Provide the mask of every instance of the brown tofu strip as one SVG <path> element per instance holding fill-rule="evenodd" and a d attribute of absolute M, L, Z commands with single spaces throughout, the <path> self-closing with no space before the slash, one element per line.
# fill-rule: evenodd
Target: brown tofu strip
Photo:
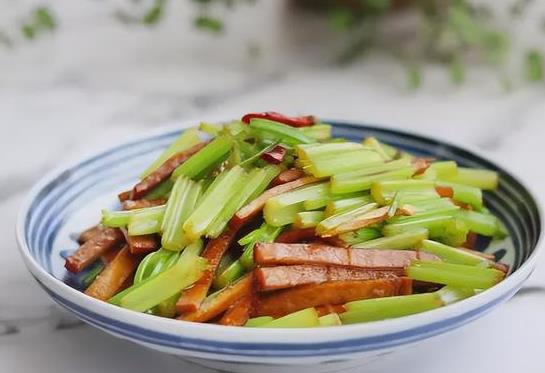
<path fill-rule="evenodd" d="M 160 246 L 160 239 L 158 235 L 154 234 L 147 234 L 149 235 L 131 236 L 127 236 L 127 243 L 129 247 L 130 252 L 135 255 L 142 254 L 146 254 L 158 250 Z"/>
<path fill-rule="evenodd" d="M 216 293 L 209 296 L 201 303 L 199 308 L 196 311 L 188 313 L 179 317 L 182 320 L 198 322 L 206 322 L 211 320 L 218 316 L 236 302 L 243 297 L 251 295 L 253 287 L 253 279 L 251 274 L 249 274 L 227 287 Z"/>
<path fill-rule="evenodd" d="M 221 318 L 218 323 L 221 325 L 232 326 L 241 326 L 245 325 L 248 320 L 253 312 L 254 302 L 255 304 L 255 298 L 250 295 L 248 296 L 244 296 L 237 301 L 230 307 L 227 310 Z"/>
<path fill-rule="evenodd" d="M 256 283 L 257 289 L 261 291 L 269 291 L 282 289 L 296 286 L 321 283 L 331 281 L 360 280 L 369 280 L 374 279 L 400 277 L 405 275 L 405 270 L 402 268 L 394 270 L 385 271 L 356 268 L 327 266 L 305 265 L 295 265 L 291 266 L 263 267 L 254 270 L 254 275 Z"/>
<path fill-rule="evenodd" d="M 109 299 L 122 289 L 122 288 L 134 273 L 140 261 L 141 256 L 136 256 L 131 254 L 127 246 L 124 246 L 118 253 L 112 261 L 97 277 L 86 290 L 85 294 L 97 299 L 105 301 Z"/>
<path fill-rule="evenodd" d="M 169 178 L 175 169 L 200 150 L 208 143 L 206 142 L 202 142 L 172 156 L 154 171 L 133 187 L 130 199 L 133 200 L 137 200 L 142 198 L 162 182 Z"/>
<path fill-rule="evenodd" d="M 120 202 L 123 202 L 131 199 L 132 190 L 127 190 L 129 191 L 125 191 L 118 194 L 118 198 Z"/>
<path fill-rule="evenodd" d="M 233 241 L 237 233 L 237 229 L 229 229 L 218 237 L 209 241 L 201 256 L 208 260 L 208 265 L 202 276 L 193 286 L 182 293 L 176 305 L 177 310 L 179 314 L 191 312 L 196 312 L 202 302 L 205 298 L 210 288 L 215 275 L 215 273 L 223 256 Z"/>
<path fill-rule="evenodd" d="M 272 187 L 288 183 L 289 182 L 296 180 L 305 176 L 305 174 L 303 170 L 295 168 L 291 168 L 282 172 L 273 179 L 270 185 Z"/>
<path fill-rule="evenodd" d="M 230 222 L 230 227 L 241 227 L 261 212 L 267 200 L 277 195 L 285 193 L 302 186 L 320 181 L 323 179 L 312 177 L 303 177 L 293 181 L 280 185 L 279 185 L 267 190 L 258 197 L 238 211 L 233 217 Z"/>
<path fill-rule="evenodd" d="M 256 264 L 261 266 L 294 265 L 306 264 L 315 265 L 331 265 L 363 268 L 379 270 L 380 269 L 402 269 L 416 259 L 429 260 L 439 260 L 439 258 L 432 254 L 407 250 L 362 249 L 355 249 L 331 246 L 316 243 L 306 244 L 259 243 L 254 247 L 254 260 Z"/>
<path fill-rule="evenodd" d="M 122 203 L 122 209 L 125 210 L 132 210 L 151 207 L 164 205 L 167 201 L 164 199 L 159 199 L 149 200 L 143 199 L 139 199 L 137 200 L 127 200 Z"/>
<path fill-rule="evenodd" d="M 316 240 L 320 238 L 316 236 L 314 228 L 304 228 L 302 229 L 291 229 L 283 232 L 276 238 L 275 242 L 284 243 L 293 243 Z"/>
<path fill-rule="evenodd" d="M 91 238 L 82 245 L 79 248 L 76 252 L 66 259 L 65 266 L 67 270 L 73 273 L 77 273 L 79 272 L 91 264 L 106 252 L 124 242 L 124 235 L 119 229 L 113 228 L 104 228 L 99 234 Z"/>
<path fill-rule="evenodd" d="M 356 217 L 350 221 L 345 223 L 338 226 L 332 230 L 324 233 L 322 236 L 334 236 L 339 235 L 346 232 L 354 231 L 358 229 L 382 222 L 388 218 L 389 207 L 385 206 L 365 214 L 359 217 Z"/>
<path fill-rule="evenodd" d="M 93 237 L 99 234 L 104 228 L 98 225 L 91 227 L 81 232 L 77 240 L 79 244 L 82 244 L 89 240 Z"/>
<path fill-rule="evenodd" d="M 306 308 L 326 305 L 331 304 L 343 304 L 351 301 L 374 298 L 411 294 L 412 290 L 412 282 L 409 278 L 396 278 L 355 281 L 342 281 L 326 282 L 321 284 L 307 285 L 281 290 L 269 293 L 261 294 L 258 298 L 255 315 L 253 316 L 265 316 L 280 317 L 293 312 Z"/>
<path fill-rule="evenodd" d="M 345 306 L 343 304 L 333 305 L 329 304 L 327 305 L 319 306 L 315 307 L 317 312 L 320 317 L 328 314 L 335 313 L 339 314 L 345 312 L 346 310 Z"/>

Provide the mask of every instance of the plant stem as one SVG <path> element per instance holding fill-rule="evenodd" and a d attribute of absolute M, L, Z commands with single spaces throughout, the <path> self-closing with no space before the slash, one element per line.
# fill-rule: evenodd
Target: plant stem
<path fill-rule="evenodd" d="M 382 237 L 351 246 L 354 248 L 385 249 L 411 249 L 415 247 L 423 240 L 428 239 L 428 230 L 424 228 L 418 228 L 413 230 L 405 232 L 404 233 L 388 237 Z"/>
<path fill-rule="evenodd" d="M 269 316 L 259 316 L 261 317 L 250 318 L 246 323 L 244 326 L 247 327 L 258 327 L 262 325 L 270 322 L 274 320 L 274 318 Z"/>
<path fill-rule="evenodd" d="M 470 186 L 481 189 L 488 190 L 494 190 L 498 187 L 499 178 L 498 173 L 494 171 L 483 169 L 475 169 L 459 167 L 457 173 L 440 176 L 440 179 L 454 183 Z"/>
<path fill-rule="evenodd" d="M 127 229 L 130 236 L 142 235 L 156 233 L 160 231 L 162 222 L 164 215 L 166 209 L 165 206 L 158 206 L 156 207 L 152 207 L 139 210 L 132 210 L 132 214 L 130 217 Z"/>
<path fill-rule="evenodd" d="M 298 328 L 315 327 L 320 325 L 319 320 L 318 314 L 314 308 L 308 308 L 287 315 L 274 320 L 264 324 L 260 325 L 260 327 L 267 328 Z"/>
<path fill-rule="evenodd" d="M 316 140 L 306 135 L 297 129 L 280 123 L 265 119 L 253 118 L 249 124 L 249 128 L 255 131 L 259 134 L 264 135 L 268 138 L 272 138 L 280 142 L 288 145 L 307 144 L 316 142 Z"/>
<path fill-rule="evenodd" d="M 319 222 L 324 219 L 324 211 L 304 211 L 296 214 L 295 220 L 293 224 L 295 228 L 309 228 L 317 226 Z"/>

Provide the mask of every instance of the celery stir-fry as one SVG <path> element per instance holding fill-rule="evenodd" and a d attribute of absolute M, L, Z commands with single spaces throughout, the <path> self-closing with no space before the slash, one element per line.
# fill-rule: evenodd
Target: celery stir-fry
<path fill-rule="evenodd" d="M 78 241 L 82 245 L 66 259 L 66 269 L 78 277 L 87 295 L 136 312 L 194 322 L 215 323 L 228 326 L 275 328 L 327 327 L 395 318 L 436 309 L 472 296 L 501 282 L 509 272 L 509 267 L 475 248 L 476 238 L 503 239 L 508 235 L 503 224 L 486 206 L 482 191 L 495 190 L 501 181 L 494 170 L 468 168 L 451 160 L 422 158 L 395 148 L 373 137 L 352 141 L 332 137 L 332 127 L 313 116 L 290 117 L 274 112 L 245 114 L 242 119 L 224 123 L 204 123 L 184 131 L 140 173 L 140 178 L 131 190 L 119 194 L 121 209 L 102 209 L 102 218 L 98 225 L 83 232 Z"/>

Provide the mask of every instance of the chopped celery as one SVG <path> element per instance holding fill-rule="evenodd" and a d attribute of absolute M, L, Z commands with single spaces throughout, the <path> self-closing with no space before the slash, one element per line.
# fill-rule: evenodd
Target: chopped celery
<path fill-rule="evenodd" d="M 325 215 L 329 217 L 330 216 L 348 211 L 355 208 L 372 202 L 370 195 L 360 195 L 360 196 L 348 198 L 340 199 L 334 198 L 326 204 Z"/>
<path fill-rule="evenodd" d="M 315 159 L 311 159 L 304 169 L 314 176 L 317 177 L 326 177 L 341 173 L 351 172 L 378 162 L 382 161 L 381 157 L 377 152 L 370 150 L 363 149 L 337 154 L 331 157 L 316 157 Z"/>
<path fill-rule="evenodd" d="M 102 209 L 102 215 L 101 224 L 107 227 L 123 227 L 127 226 L 130 222 L 132 216 L 136 215 L 141 214 L 145 215 L 150 214 L 152 215 L 157 212 L 164 211 L 166 206 L 162 205 L 163 206 L 157 206 L 125 211 L 111 211 L 107 209 Z"/>
<path fill-rule="evenodd" d="M 176 308 L 176 304 L 180 296 L 181 292 L 177 292 L 172 296 L 162 301 L 154 308 L 155 314 L 162 317 L 171 318 L 175 317 L 177 312 Z"/>
<path fill-rule="evenodd" d="M 332 128 L 330 124 L 319 123 L 312 126 L 304 127 L 299 128 L 299 132 L 300 131 L 307 136 L 316 140 L 321 141 L 327 140 L 331 138 Z"/>
<path fill-rule="evenodd" d="M 170 197 L 167 203 L 165 214 L 162 224 L 162 246 L 166 249 L 180 251 L 187 243 L 182 226 L 188 217 L 194 209 L 202 191 L 202 185 L 182 176 L 177 179 L 174 186 Z"/>
<path fill-rule="evenodd" d="M 398 153 L 397 149 L 389 145 L 380 142 L 374 137 L 368 137 L 363 140 L 363 145 L 374 149 L 381 154 L 382 157 L 387 160 L 393 159 Z"/>
<path fill-rule="evenodd" d="M 265 119 L 253 118 L 249 124 L 249 128 L 256 131 L 259 134 L 265 135 L 267 138 L 271 138 L 288 145 L 305 144 L 314 143 L 316 140 L 306 135 L 296 128 L 283 124 Z"/>
<path fill-rule="evenodd" d="M 142 209 L 136 210 L 132 210 L 133 214 L 131 214 L 127 228 L 129 236 L 134 236 L 147 234 L 156 233 L 160 231 L 162 222 L 164 215 L 166 209 L 164 205 L 162 206 L 153 207 Z"/>
<path fill-rule="evenodd" d="M 342 323 L 337 313 L 332 313 L 319 317 L 319 326 L 322 327 L 338 326 L 342 325 Z"/>
<path fill-rule="evenodd" d="M 269 209 L 273 210 L 285 208 L 296 203 L 302 203 L 307 200 L 327 197 L 329 189 L 329 183 L 317 183 L 303 186 L 292 191 L 278 195 L 267 200 L 264 208 L 265 210 Z"/>
<path fill-rule="evenodd" d="M 244 275 L 246 271 L 244 267 L 239 260 L 235 260 L 229 265 L 220 272 L 215 278 L 213 283 L 215 288 L 219 289 L 223 288 L 227 286 Z"/>
<path fill-rule="evenodd" d="M 424 240 L 419 247 L 420 250 L 433 254 L 437 256 L 447 263 L 480 266 L 488 266 L 488 261 L 480 256 L 466 251 L 437 242 L 429 240 Z"/>
<path fill-rule="evenodd" d="M 402 195 L 407 192 L 414 193 L 423 193 L 433 195 L 437 195 L 434 182 L 430 180 L 405 180 L 401 181 L 379 181 L 372 184 L 371 189 L 371 195 L 376 202 L 382 205 L 386 205 L 396 192 L 400 192 Z M 401 197 L 400 202 L 404 200 Z"/>
<path fill-rule="evenodd" d="M 464 288 L 448 286 L 444 286 L 444 287 L 437 291 L 436 292 L 442 301 L 443 305 L 448 305 L 475 295 L 475 290 L 470 288 Z"/>
<path fill-rule="evenodd" d="M 190 158 L 175 169 L 172 175 L 173 180 L 182 175 L 192 179 L 202 174 L 204 170 L 208 170 L 223 161 L 228 155 L 232 147 L 232 139 L 227 136 L 223 135 L 217 137 L 198 152 L 192 156 Z"/>
<path fill-rule="evenodd" d="M 327 196 L 314 199 L 308 199 L 304 201 L 304 206 L 306 210 L 313 210 L 320 209 L 327 206 L 331 202 L 360 197 L 368 197 L 368 202 L 371 202 L 369 195 L 365 193 L 359 192 L 354 192 L 356 193 L 351 193 L 332 195 L 328 192 Z"/>
<path fill-rule="evenodd" d="M 135 311 L 144 312 L 179 292 L 199 279 L 206 265 L 205 259 L 192 254 L 186 255 L 182 254 L 174 266 L 155 276 L 143 281 L 140 286 L 134 289 L 123 296 L 120 301 L 120 306 Z"/>
<path fill-rule="evenodd" d="M 384 162 L 379 162 L 372 164 L 366 166 L 360 169 L 351 172 L 343 173 L 339 173 L 335 174 L 333 178 L 340 180 L 348 180 L 360 177 L 363 177 L 396 170 L 406 168 L 411 166 L 411 161 L 408 159 L 399 159 L 394 161 Z"/>
<path fill-rule="evenodd" d="M 246 270 L 250 270 L 254 268 L 253 251 L 254 246 L 257 242 L 261 242 L 266 243 L 273 242 L 276 238 L 282 231 L 282 227 L 276 227 L 263 223 L 260 227 L 253 231 L 248 234 L 244 237 L 239 240 L 238 243 L 245 246 L 243 253 L 239 259 L 241 263 Z"/>
<path fill-rule="evenodd" d="M 499 224 L 498 222 L 498 218 L 493 215 L 467 210 L 460 210 L 456 216 L 465 223 L 470 231 L 486 236 L 495 236 L 498 231 Z"/>
<path fill-rule="evenodd" d="M 159 273 L 165 266 L 167 262 L 170 262 L 170 259 L 174 257 L 178 257 L 177 253 L 167 250 L 163 249 L 159 249 L 158 251 L 148 254 L 140 263 L 135 274 L 133 281 L 134 284 L 138 284 L 144 280 L 148 278 L 154 274 Z"/>
<path fill-rule="evenodd" d="M 445 177 L 449 177 L 453 175 L 456 175 L 458 168 L 458 167 L 455 161 L 438 161 L 431 163 L 426 173 L 429 169 L 435 172 L 436 177 L 442 178 Z"/>
<path fill-rule="evenodd" d="M 304 211 L 304 207 L 303 202 L 299 202 L 282 208 L 267 208 L 267 203 L 263 211 L 264 220 L 270 225 L 275 227 L 279 227 L 293 223 L 297 214 L 298 213 Z"/>
<path fill-rule="evenodd" d="M 168 196 L 174 184 L 172 180 L 168 179 L 162 182 L 147 194 L 146 194 L 144 198 L 150 200 L 158 199 L 160 198 L 164 198 Z"/>
<path fill-rule="evenodd" d="M 244 326 L 247 327 L 258 327 L 262 325 L 270 322 L 274 320 L 274 318 L 270 316 L 259 316 L 261 317 L 257 317 L 248 319 L 248 320 Z"/>
<path fill-rule="evenodd" d="M 430 236 L 434 236 L 437 232 L 442 232 L 444 225 L 448 222 L 455 220 L 451 213 L 434 216 L 419 218 L 418 216 L 403 222 L 390 224 L 385 225 L 382 232 L 386 236 L 392 236 L 404 233 L 419 228 L 424 228 L 428 230 L 430 234 Z"/>
<path fill-rule="evenodd" d="M 90 286 L 90 285 L 104 269 L 106 267 L 105 266 L 102 261 L 97 261 L 92 267 L 87 270 L 85 274 L 81 277 L 80 282 L 83 289 L 85 289 Z"/>
<path fill-rule="evenodd" d="M 484 268 L 473 266 L 440 262 L 413 261 L 407 269 L 407 273 L 410 278 L 416 280 L 448 285 L 455 287 L 477 289 L 487 289 L 502 280 L 504 276 L 504 272 L 491 268 Z"/>
<path fill-rule="evenodd" d="M 318 223 L 324 219 L 324 211 L 304 211 L 296 214 L 295 220 L 293 224 L 296 228 L 308 228 L 315 227 Z"/>
<path fill-rule="evenodd" d="M 430 231 L 430 237 L 445 244 L 452 246 L 461 246 L 467 239 L 467 234 L 470 232 L 467 226 L 464 222 L 457 218 L 445 223 L 443 227 L 432 233 Z"/>
<path fill-rule="evenodd" d="M 410 178 L 415 171 L 410 167 L 399 168 L 399 169 L 369 175 L 353 177 L 346 177 L 347 174 L 338 175 L 334 175 L 331 180 L 331 189 L 332 193 L 347 193 L 351 192 L 369 190 L 375 182 L 395 180 L 405 180 Z"/>
<path fill-rule="evenodd" d="M 222 131 L 223 127 L 223 126 L 217 124 L 205 122 L 201 122 L 199 126 L 199 130 L 212 136 L 218 136 L 218 134 Z"/>
<path fill-rule="evenodd" d="M 474 187 L 486 190 L 493 190 L 497 188 L 499 180 L 498 172 L 484 169 L 476 169 L 459 167 L 456 173 L 445 175 L 439 175 L 441 180 L 449 181 L 455 183 Z"/>
<path fill-rule="evenodd" d="M 179 137 L 175 140 L 171 144 L 141 175 L 141 178 L 144 178 L 150 174 L 160 166 L 171 157 L 175 154 L 185 150 L 195 145 L 200 141 L 199 136 L 199 131 L 195 128 L 189 128 L 181 133 Z"/>
<path fill-rule="evenodd" d="M 370 203 L 365 205 L 364 205 L 345 212 L 340 213 L 329 217 L 319 223 L 316 228 L 316 232 L 320 235 L 326 234 L 339 226 L 352 220 L 356 217 L 367 213 L 377 208 L 377 203 Z"/>
<path fill-rule="evenodd" d="M 390 224 L 404 223 L 408 223 L 414 221 L 421 220 L 425 218 L 428 218 L 440 216 L 447 216 L 456 217 L 460 208 L 452 203 L 450 206 L 427 210 L 422 212 L 415 213 L 414 215 L 404 216 L 396 216 L 391 218 L 388 222 Z"/>
<path fill-rule="evenodd" d="M 428 230 L 424 228 L 417 228 L 400 234 L 388 237 L 382 237 L 351 246 L 354 248 L 385 249 L 411 249 L 418 245 L 423 240 L 428 239 Z"/>
<path fill-rule="evenodd" d="M 241 186 L 241 182 L 244 182 L 245 178 L 243 179 L 244 171 L 240 166 L 236 166 L 230 170 L 225 172 L 225 176 L 215 185 L 211 186 L 212 191 L 206 193 L 206 196 L 202 198 L 198 205 L 187 219 L 183 225 L 183 229 L 190 241 L 194 240 L 202 236 L 213 221 L 220 214 L 225 203 L 237 193 Z"/>
<path fill-rule="evenodd" d="M 240 166 L 247 167 L 245 166 L 250 166 L 255 162 L 261 159 L 261 157 L 263 154 L 268 152 L 275 148 L 279 143 L 277 142 L 273 142 L 273 143 L 266 146 L 260 150 L 256 152 L 242 162 L 241 161 Z"/>
<path fill-rule="evenodd" d="M 432 211 L 451 209 L 455 210 L 460 209 L 450 199 L 446 198 L 434 198 L 430 199 L 425 199 L 413 201 L 406 203 L 402 206 L 408 206 L 415 214 L 426 213 Z M 407 201 L 407 198 L 403 194 L 399 194 L 399 199 Z"/>
<path fill-rule="evenodd" d="M 319 326 L 319 318 L 317 312 L 314 308 L 308 308 L 287 315 L 274 320 L 264 324 L 261 324 L 260 327 L 267 328 L 296 328 L 315 327 Z"/>
<path fill-rule="evenodd" d="M 341 234 L 339 237 L 341 240 L 350 245 L 353 245 L 357 244 L 376 239 L 382 236 L 379 229 L 366 227 L 358 230 Z"/>
<path fill-rule="evenodd" d="M 479 210 L 483 207 L 483 200 L 482 193 L 481 189 L 475 187 L 443 181 L 437 181 L 438 185 L 443 186 L 451 187 L 453 191 L 453 199 L 456 201 L 468 204 Z"/>

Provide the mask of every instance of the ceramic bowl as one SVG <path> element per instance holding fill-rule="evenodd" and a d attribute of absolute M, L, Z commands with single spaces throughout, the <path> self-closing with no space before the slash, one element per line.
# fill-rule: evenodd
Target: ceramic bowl
<path fill-rule="evenodd" d="M 464 301 L 442 308 L 402 318 L 340 327 L 284 330 L 229 327 L 172 320 L 126 310 L 86 296 L 78 290 L 78 279 L 67 274 L 63 266 L 63 254 L 78 247 L 73 235 L 98 222 L 101 208 L 118 206 L 116 194 L 132 185 L 137 179 L 139 172 L 187 126 L 170 127 L 160 130 L 61 167 L 45 176 L 31 191 L 21 210 L 17 228 L 17 236 L 22 256 L 31 273 L 47 293 L 58 303 L 86 322 L 115 336 L 207 366 L 229 371 L 265 372 L 284 371 L 290 366 L 297 366 L 297 372 L 331 371 L 359 365 L 375 357 L 457 328 L 480 317 L 513 296 L 534 269 L 542 224 L 538 204 L 527 188 L 509 172 L 475 153 L 444 142 L 413 134 L 359 124 L 331 121 L 334 127 L 334 135 L 358 141 L 367 136 L 374 136 L 384 142 L 419 155 L 456 160 L 459 165 L 497 170 L 502 178 L 497 191 L 485 193 L 486 205 L 504 221 L 512 239 L 500 242 L 480 242 L 480 249 L 495 254 L 497 258 L 511 265 L 512 271 L 508 278 L 494 287 Z"/>

